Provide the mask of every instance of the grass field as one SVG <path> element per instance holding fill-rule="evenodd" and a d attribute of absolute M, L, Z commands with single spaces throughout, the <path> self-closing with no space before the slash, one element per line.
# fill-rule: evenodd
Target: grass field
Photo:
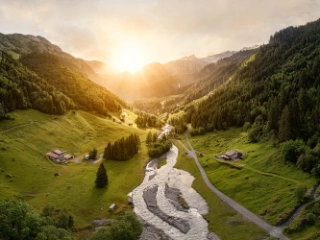
<path fill-rule="evenodd" d="M 195 150 L 202 153 L 204 157 L 199 157 L 199 159 L 213 185 L 230 197 L 237 201 L 251 211 L 260 216 L 273 225 L 277 223 L 281 218 L 286 216 L 293 209 L 296 204 L 294 192 L 298 186 L 303 185 L 310 189 L 315 183 L 315 179 L 309 175 L 297 169 L 294 165 L 284 163 L 280 156 L 277 148 L 273 147 L 266 142 L 256 143 L 247 143 L 247 134 L 238 129 L 231 129 L 227 131 L 221 131 L 213 133 L 208 133 L 205 135 L 192 137 L 190 140 Z M 247 155 L 245 159 L 241 161 L 244 166 L 240 169 L 235 168 L 227 164 L 221 163 L 216 160 L 214 156 L 232 149 L 236 149 L 242 151 Z"/>
<path fill-rule="evenodd" d="M 218 234 L 221 239 L 233 240 L 237 240 L 241 239 L 246 240 L 253 239 L 257 239 L 260 237 L 266 237 L 266 232 L 259 228 L 254 224 L 247 221 L 240 215 L 236 213 L 236 212 L 213 193 L 211 191 L 206 185 L 203 180 L 199 171 L 193 159 L 186 156 L 188 155 L 180 154 L 186 151 L 176 141 L 175 145 L 179 148 L 179 155 L 177 163 L 174 167 L 190 172 L 195 178 L 192 187 L 205 199 L 208 204 L 209 208 L 209 213 L 203 217 L 209 222 L 209 230 Z"/>
<path fill-rule="evenodd" d="M 148 131 L 115 122 L 110 119 L 105 118 L 81 111 L 60 116 L 47 115 L 33 110 L 25 111 L 17 111 L 9 114 L 16 119 L 12 121 L 2 121 L 0 127 L 0 166 L 5 172 L 0 173 L 0 186 L 1 192 L 0 199 L 22 199 L 26 201 L 39 211 L 48 203 L 53 204 L 58 208 L 66 208 L 75 216 L 76 228 L 80 229 L 90 225 L 90 221 L 96 218 L 107 217 L 113 215 L 107 211 L 112 202 L 118 204 L 117 212 L 127 208 L 127 194 L 140 184 L 143 178 L 143 167 L 148 160 L 146 147 L 142 144 L 140 152 L 133 158 L 125 162 L 104 161 L 110 183 L 106 189 L 96 189 L 94 183 L 99 164 L 91 164 L 86 162 L 63 165 L 56 164 L 46 158 L 44 154 L 55 149 L 63 149 L 73 154 L 80 159 L 93 148 L 98 148 L 98 154 L 101 154 L 109 141 L 114 141 L 123 136 L 127 136 L 131 133 L 137 133 L 143 141 Z M 57 178 L 54 173 L 61 173 Z"/>

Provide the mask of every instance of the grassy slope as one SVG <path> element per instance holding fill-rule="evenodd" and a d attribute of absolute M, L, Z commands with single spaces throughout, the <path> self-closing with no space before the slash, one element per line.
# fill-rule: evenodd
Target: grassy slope
<path fill-rule="evenodd" d="M 191 138 L 194 149 L 202 152 L 204 156 L 199 158 L 202 165 L 203 165 L 210 180 L 217 188 L 253 212 L 261 216 L 270 223 L 274 224 L 293 209 L 295 204 L 294 191 L 298 186 L 303 185 L 311 188 L 315 181 L 310 175 L 299 170 L 294 166 L 290 164 L 284 164 L 283 161 L 277 153 L 277 149 L 264 142 L 255 144 L 251 143 L 247 143 L 246 133 L 241 132 L 241 129 L 231 129 L 225 132 L 221 131 Z M 232 149 L 238 149 L 243 151 L 249 155 L 242 161 L 245 165 L 241 170 L 234 168 L 228 165 L 217 162 L 214 158 L 215 155 L 225 152 Z"/>
<path fill-rule="evenodd" d="M 193 183 L 193 188 L 207 201 L 209 208 L 209 213 L 205 217 L 209 223 L 209 230 L 218 234 L 221 239 L 236 240 L 241 239 L 245 240 L 252 239 L 258 239 L 258 237 L 266 236 L 266 233 L 254 224 L 246 221 L 230 207 L 225 203 L 218 198 L 205 184 L 197 167 L 193 159 L 188 157 L 184 154 L 185 150 L 181 147 L 179 143 L 174 143 L 179 149 L 180 155 L 179 153 L 178 161 L 175 167 L 189 172 L 195 177 L 195 181 Z"/>
<path fill-rule="evenodd" d="M 0 186 L 1 192 L 0 199 L 25 199 L 38 210 L 48 203 L 54 204 L 58 208 L 68 208 L 74 215 L 78 229 L 87 226 L 92 219 L 109 215 L 107 211 L 111 203 L 117 203 L 120 211 L 122 205 L 126 208 L 127 195 L 133 188 L 140 184 L 143 178 L 143 167 L 147 160 L 146 149 L 142 143 L 141 152 L 127 162 L 104 161 L 109 179 L 109 185 L 107 189 L 98 190 L 94 186 L 95 175 L 99 164 L 80 163 L 70 163 L 66 165 L 58 165 L 43 157 L 48 151 L 59 148 L 74 154 L 80 158 L 94 147 L 98 149 L 98 155 L 102 152 L 108 141 L 114 141 L 123 136 L 127 136 L 131 133 L 137 133 L 141 140 L 145 139 L 147 132 L 125 124 L 121 125 L 110 120 L 96 116 L 86 112 L 78 111 L 75 115 L 71 112 L 63 116 L 55 116 L 43 114 L 33 110 L 12 112 L 11 116 L 16 119 L 12 121 L 2 121 L 0 125 L 0 168 L 7 172 L 0 173 Z M 57 172 L 61 173 L 58 178 L 53 175 Z M 7 174 L 13 174 L 11 179 Z M 134 117 L 132 112 L 129 117 Z"/>

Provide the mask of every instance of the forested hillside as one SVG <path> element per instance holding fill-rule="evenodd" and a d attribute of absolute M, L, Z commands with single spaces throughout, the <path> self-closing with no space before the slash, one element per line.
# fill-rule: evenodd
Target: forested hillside
<path fill-rule="evenodd" d="M 250 141 L 258 141 L 263 138 L 272 139 L 275 143 L 288 141 L 286 146 L 289 150 L 286 160 L 296 163 L 305 171 L 319 173 L 318 166 L 319 155 L 315 148 L 319 140 L 320 102 L 320 20 L 302 26 L 285 28 L 271 36 L 268 44 L 260 47 L 255 55 L 241 67 L 237 71 L 230 81 L 215 91 L 199 104 L 188 107 L 185 114 L 186 122 L 190 121 L 198 133 L 228 128 L 232 126 L 244 126 L 251 127 L 249 134 Z"/>
<path fill-rule="evenodd" d="M 10 112 L 16 109 L 22 109 L 33 108 L 45 113 L 62 114 L 68 110 L 77 108 L 76 105 L 72 99 L 68 97 L 45 80 L 29 70 L 23 65 L 15 60 L 5 52 L 1 52 L 0 71 L 0 119 L 5 118 L 5 113 Z"/>
<path fill-rule="evenodd" d="M 255 53 L 256 49 L 253 50 L 241 51 L 227 58 L 222 59 L 216 63 L 213 63 L 206 66 L 194 76 L 198 81 L 191 85 L 184 94 L 185 99 L 184 103 L 186 104 L 194 100 L 204 96 L 214 89 L 218 87 L 227 81 L 239 68 L 244 61 L 248 59 L 251 55 Z"/>
<path fill-rule="evenodd" d="M 104 88 L 90 80 L 89 77 L 96 74 L 87 63 L 83 60 L 75 58 L 64 52 L 57 46 L 52 44 L 44 38 L 28 35 L 16 34 L 8 35 L 0 34 L 0 47 L 1 51 L 0 60 L 0 119 L 5 117 L 5 113 L 18 109 L 33 108 L 46 113 L 55 114 L 62 114 L 71 109 L 81 109 L 91 111 L 95 111 L 100 114 L 107 115 L 109 111 L 118 111 L 123 107 L 129 107 L 124 101 Z"/>
<path fill-rule="evenodd" d="M 108 111 L 119 111 L 121 107 L 126 105 L 126 103 L 103 87 L 93 82 L 81 74 L 74 71 L 67 66 L 73 64 L 60 57 L 52 54 L 45 53 L 41 54 L 37 53 L 32 53 L 21 57 L 20 61 L 29 68 L 36 73 L 76 102 L 81 109 L 88 110 L 94 110 L 101 114 L 107 114 Z"/>

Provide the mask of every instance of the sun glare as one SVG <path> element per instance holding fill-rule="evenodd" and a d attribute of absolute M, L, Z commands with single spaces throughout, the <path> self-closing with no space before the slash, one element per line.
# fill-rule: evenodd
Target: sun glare
<path fill-rule="evenodd" d="M 145 65 L 144 60 L 143 52 L 137 48 L 122 48 L 115 51 L 114 62 L 115 67 L 122 71 L 128 71 L 132 73 L 139 71 L 144 65 Z"/>

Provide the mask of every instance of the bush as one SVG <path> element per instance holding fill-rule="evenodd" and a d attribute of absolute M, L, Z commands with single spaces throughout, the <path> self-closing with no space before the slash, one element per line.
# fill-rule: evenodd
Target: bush
<path fill-rule="evenodd" d="M 316 219 L 316 218 L 315 214 L 311 213 L 307 213 L 306 218 L 307 222 L 312 225 L 315 223 Z"/>
<path fill-rule="evenodd" d="M 292 141 L 294 140 L 289 140 L 281 145 L 281 151 L 283 155 L 285 161 L 296 163 L 299 157 L 305 150 L 305 145 L 303 141 L 302 140 L 298 140 Z"/>
<path fill-rule="evenodd" d="M 142 231 L 142 226 L 140 222 L 138 221 L 134 215 L 130 213 L 126 213 L 120 220 L 119 222 L 112 224 L 110 228 L 108 229 L 102 228 L 95 232 L 90 239 L 91 240 L 100 240 L 104 239 L 113 240 L 134 240 L 139 239 L 139 237 Z"/>
<path fill-rule="evenodd" d="M 304 201 L 306 195 L 307 189 L 305 186 L 298 186 L 300 187 L 296 188 L 295 193 L 295 197 L 297 202 L 299 203 L 303 202 L 303 199 Z"/>

